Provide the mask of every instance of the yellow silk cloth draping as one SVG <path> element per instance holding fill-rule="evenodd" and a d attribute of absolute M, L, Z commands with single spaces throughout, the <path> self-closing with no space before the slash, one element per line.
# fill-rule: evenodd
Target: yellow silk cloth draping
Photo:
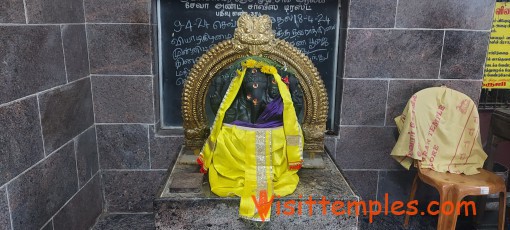
<path fill-rule="evenodd" d="M 446 87 L 432 87 L 420 91 L 412 96 L 401 115 L 395 118 L 395 121 L 400 133 L 399 138 L 391 153 L 394 159 L 408 170 L 415 160 L 419 168 L 429 168 L 436 171 L 470 175 L 479 173 L 478 169 L 482 167 L 487 156 L 482 147 L 479 128 L 479 118 L 476 105 L 469 97 L 462 93 Z"/>
<path fill-rule="evenodd" d="M 202 167 L 201 172 L 208 172 L 211 191 L 219 196 L 240 196 L 241 200 L 239 214 L 243 218 L 259 221 L 270 219 L 270 208 L 267 213 L 259 213 L 252 196 L 259 200 L 260 191 L 266 192 L 269 200 L 273 194 L 277 196 L 283 196 L 293 193 L 299 181 L 297 171 L 301 166 L 303 160 L 302 155 L 304 141 L 300 125 L 299 125 L 289 90 L 274 67 L 250 59 L 242 63 L 242 70 L 238 71 L 238 75 L 233 79 L 219 108 L 209 136 L 197 160 Z M 241 86 L 247 68 L 260 68 L 261 72 L 272 75 L 278 87 L 283 103 L 283 126 L 272 128 L 252 128 L 223 124 L 223 120 L 225 113 L 234 100 Z"/>
<path fill-rule="evenodd" d="M 231 196 L 235 195 L 241 197 L 240 212 L 240 216 L 247 219 L 257 220 L 261 219 L 252 197 L 253 194 L 258 202 L 261 198 L 259 196 L 261 191 L 266 191 L 268 195 L 268 201 L 272 194 L 283 196 L 291 194 L 295 189 L 299 181 L 297 170 L 288 170 L 285 136 L 283 127 L 258 129 L 229 125 L 225 124 L 220 132 L 214 153 L 213 165 L 209 167 L 208 173 L 211 186 L 211 191 L 219 196 Z M 269 220 L 270 216 L 270 208 L 264 220 Z"/>

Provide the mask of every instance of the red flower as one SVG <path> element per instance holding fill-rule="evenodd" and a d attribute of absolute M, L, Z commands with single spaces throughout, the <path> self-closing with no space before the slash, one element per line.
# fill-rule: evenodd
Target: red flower
<path fill-rule="evenodd" d="M 284 76 L 286 77 L 282 78 L 282 81 L 286 84 L 288 85 L 289 84 L 289 80 L 288 76 Z"/>

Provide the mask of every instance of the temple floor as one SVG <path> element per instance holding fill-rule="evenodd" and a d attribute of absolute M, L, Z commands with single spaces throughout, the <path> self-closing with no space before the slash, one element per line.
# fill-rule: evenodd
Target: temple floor
<path fill-rule="evenodd" d="M 105 214 L 99 218 L 92 230 L 116 230 L 120 229 L 127 230 L 144 230 L 155 229 L 154 220 L 154 214 Z M 385 230 L 393 229 L 397 230 L 404 229 L 402 226 L 403 220 L 403 216 L 388 215 L 388 216 L 376 216 L 373 223 L 369 223 L 368 217 L 361 217 L 359 223 L 359 229 L 362 230 L 366 229 Z M 436 229 L 437 223 L 437 216 L 417 216 L 412 218 L 411 218 L 409 230 L 428 229 Z M 470 218 L 459 218 L 456 229 L 462 230 L 477 229 L 472 223 Z M 494 228 L 483 228 L 486 229 L 496 229 Z M 211 225 L 210 229 L 214 229 Z"/>

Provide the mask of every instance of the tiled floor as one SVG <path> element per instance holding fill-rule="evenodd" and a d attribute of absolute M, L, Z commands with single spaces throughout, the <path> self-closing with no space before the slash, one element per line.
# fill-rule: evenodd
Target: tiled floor
<path fill-rule="evenodd" d="M 150 230 L 155 229 L 154 224 L 154 216 L 151 214 L 108 214 L 100 217 L 92 229 L 95 230 Z M 366 229 L 375 230 L 405 230 L 402 226 L 404 216 L 384 216 L 382 215 L 374 217 L 373 223 L 369 223 L 368 217 L 364 217 L 360 218 L 359 229 L 362 230 Z M 437 217 L 433 216 L 417 216 L 411 218 L 410 227 L 406 230 L 431 230 L 436 229 L 437 223 Z M 462 217 L 464 218 L 459 217 L 456 230 L 465 230 L 476 229 L 473 225 L 470 218 Z M 495 225 L 494 227 L 482 228 L 477 229 L 496 229 Z"/>

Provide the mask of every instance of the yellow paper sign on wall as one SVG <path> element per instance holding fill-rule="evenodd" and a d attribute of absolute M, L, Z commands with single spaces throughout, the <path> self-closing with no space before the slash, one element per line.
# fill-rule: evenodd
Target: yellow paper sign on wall
<path fill-rule="evenodd" d="M 481 88 L 506 89 L 510 89 L 510 3 L 502 2 L 497 2 L 496 4 L 492 30 L 490 37 L 490 41 L 484 74 L 483 87 Z"/>

